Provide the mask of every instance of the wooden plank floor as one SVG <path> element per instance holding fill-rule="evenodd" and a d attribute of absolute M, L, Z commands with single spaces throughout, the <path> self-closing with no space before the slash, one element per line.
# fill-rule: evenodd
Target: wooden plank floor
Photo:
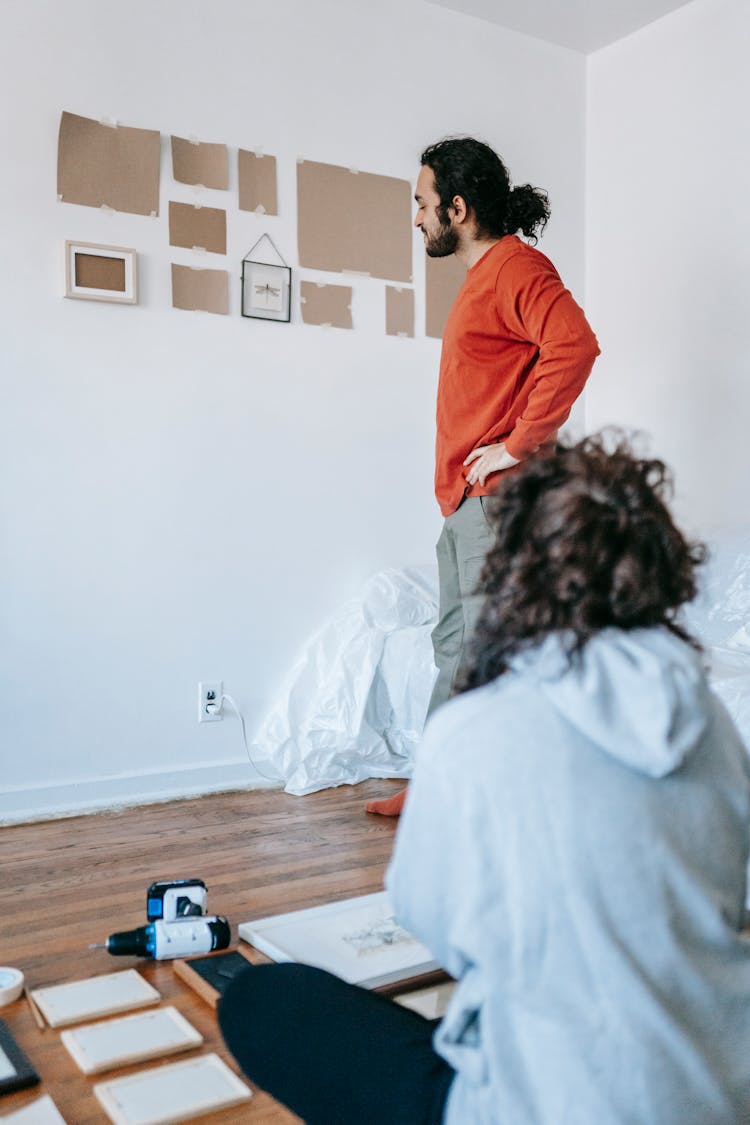
<path fill-rule="evenodd" d="M 31 989 L 136 966 L 169 1004 L 173 1002 L 205 1038 L 205 1050 L 216 1051 L 237 1070 L 223 1046 L 212 1009 L 175 976 L 170 963 L 111 957 L 105 950 L 88 950 L 89 944 L 145 923 L 145 890 L 154 879 L 200 877 L 208 884 L 208 911 L 229 917 L 235 946 L 239 921 L 381 890 L 397 822 L 364 813 L 365 800 L 397 791 L 399 782 L 373 781 L 298 798 L 274 791 L 234 793 L 41 823 L 0 828 L 0 964 L 21 968 Z M 68 1125 L 105 1125 L 109 1120 L 91 1091 L 95 1081 L 79 1072 L 54 1030 L 38 1030 L 25 999 L 0 1009 L 0 1014 L 39 1072 L 43 1085 L 0 1098 L 0 1116 L 29 1103 L 40 1093 L 50 1093 Z M 248 1105 L 210 1115 L 215 1125 L 295 1123 L 298 1119 L 258 1090 Z"/>

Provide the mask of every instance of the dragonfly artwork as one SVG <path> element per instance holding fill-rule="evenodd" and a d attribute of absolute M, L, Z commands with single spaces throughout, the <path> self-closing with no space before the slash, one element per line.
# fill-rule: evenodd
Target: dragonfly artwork
<path fill-rule="evenodd" d="M 281 292 L 280 288 L 272 286 L 268 283 L 264 284 L 265 285 L 255 284 L 255 290 L 256 298 L 260 298 L 261 302 L 270 303 L 271 298 L 277 299 Z"/>
<path fill-rule="evenodd" d="M 259 266 L 255 270 L 255 275 L 252 279 L 250 289 L 252 307 L 257 310 L 272 311 L 281 311 L 284 298 L 282 282 L 278 279 L 278 271 L 270 267 Z"/>

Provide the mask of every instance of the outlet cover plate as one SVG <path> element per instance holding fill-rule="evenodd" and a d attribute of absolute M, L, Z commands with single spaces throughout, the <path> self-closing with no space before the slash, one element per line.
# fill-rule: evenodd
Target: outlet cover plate
<path fill-rule="evenodd" d="M 199 723 L 220 721 L 224 718 L 221 703 L 223 691 L 223 681 L 201 681 L 199 685 L 199 712 L 198 719 Z M 211 703 L 215 703 L 218 708 L 216 712 L 211 712 L 207 709 Z"/>

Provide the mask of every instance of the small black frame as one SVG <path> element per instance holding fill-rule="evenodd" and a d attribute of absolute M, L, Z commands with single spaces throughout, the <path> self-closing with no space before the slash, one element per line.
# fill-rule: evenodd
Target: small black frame
<path fill-rule="evenodd" d="M 242 285 L 241 312 L 244 317 L 254 318 L 288 323 L 291 318 L 291 268 L 287 266 L 255 261 L 244 259 L 242 263 Z"/>
<path fill-rule="evenodd" d="M 13 1073 L 0 1077 L 0 1095 L 9 1092 L 38 1084 L 40 1080 L 39 1076 L 3 1021 L 0 1020 L 0 1062 L 4 1062 L 3 1053 L 8 1063 L 13 1069 Z M 4 1066 L 0 1070 L 4 1071 L 8 1068 Z"/>

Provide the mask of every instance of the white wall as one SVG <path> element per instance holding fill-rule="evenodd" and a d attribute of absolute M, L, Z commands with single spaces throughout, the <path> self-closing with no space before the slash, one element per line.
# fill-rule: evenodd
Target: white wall
<path fill-rule="evenodd" d="M 587 308 L 603 349 L 586 395 L 586 425 L 590 430 L 611 422 L 648 432 L 652 449 L 674 467 L 679 513 L 691 528 L 704 532 L 714 525 L 747 522 L 750 473 L 747 438 L 750 413 L 750 133 L 748 129 L 750 8 L 746 0 L 699 0 L 591 57 L 588 62 L 587 213 Z"/>
<path fill-rule="evenodd" d="M 0 584 L 0 737 L 3 746 L 0 816 L 8 819 L 253 782 L 235 719 L 200 727 L 195 719 L 198 680 L 221 679 L 243 709 L 252 731 L 307 635 L 379 568 L 431 562 L 439 521 L 431 487 L 434 401 L 439 344 L 423 337 L 423 250 L 414 236 L 419 338 L 410 342 L 383 336 L 384 283 L 356 280 L 354 332 L 277 325 L 241 319 L 234 276 L 230 318 L 171 310 L 169 262 L 191 262 L 192 253 L 168 247 L 167 200 L 194 198 L 192 189 L 172 182 L 167 150 L 169 133 L 231 145 L 262 148 L 278 157 L 281 215 L 265 221 L 236 210 L 234 193 L 207 192 L 204 200 L 229 207 L 228 268 L 237 276 L 241 257 L 265 229 L 296 267 L 295 160 L 299 156 L 415 179 L 421 147 L 449 132 L 473 132 L 503 152 L 515 177 L 549 188 L 554 214 L 543 244 L 580 300 L 583 280 L 584 64 L 582 56 L 413 0 L 350 3 L 327 0 L 168 0 L 105 4 L 95 0 L 5 0 L 0 48 L 0 209 L 5 237 L 0 289 L 2 580 Z M 55 202 L 57 128 L 62 110 L 163 131 L 161 217 L 156 221 Z M 62 243 L 66 237 L 138 248 L 143 298 L 136 308 L 61 299 Z"/>

